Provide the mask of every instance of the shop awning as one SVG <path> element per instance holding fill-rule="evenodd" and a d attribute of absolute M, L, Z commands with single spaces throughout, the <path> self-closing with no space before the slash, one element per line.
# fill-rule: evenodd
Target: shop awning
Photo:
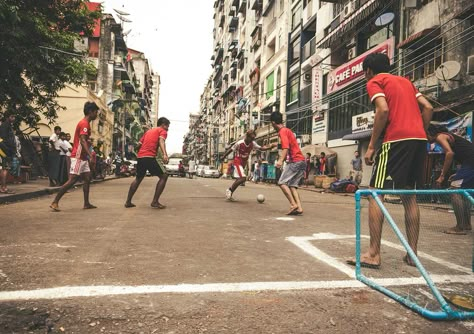
<path fill-rule="evenodd" d="M 416 42 L 421 38 L 429 34 L 435 36 L 440 33 L 433 33 L 434 31 L 439 30 L 439 26 L 434 26 L 434 27 L 426 29 L 425 29 L 410 36 L 406 39 L 398 44 L 396 48 L 409 48 Z"/>
<path fill-rule="evenodd" d="M 344 136 L 343 136 L 342 140 L 358 140 L 370 138 L 372 134 L 372 130 L 370 129 L 371 130 L 366 130 L 359 132 L 348 134 Z"/>

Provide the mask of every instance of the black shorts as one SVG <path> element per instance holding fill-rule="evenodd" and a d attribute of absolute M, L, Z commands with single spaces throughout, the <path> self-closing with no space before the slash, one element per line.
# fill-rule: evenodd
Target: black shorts
<path fill-rule="evenodd" d="M 427 154 L 427 141 L 423 140 L 405 140 L 396 142 L 384 143 L 378 152 L 376 156 L 370 183 L 370 187 L 381 189 L 400 189 L 421 188 L 423 185 L 423 173 L 425 161 Z"/>
<path fill-rule="evenodd" d="M 162 164 L 158 162 L 156 158 L 150 157 L 145 157 L 143 158 L 138 158 L 137 161 L 137 172 L 136 174 L 137 178 L 141 178 L 146 176 L 146 172 L 149 171 L 151 175 L 156 176 L 161 176 L 165 174 L 165 169 L 163 165 L 162 167 Z"/>

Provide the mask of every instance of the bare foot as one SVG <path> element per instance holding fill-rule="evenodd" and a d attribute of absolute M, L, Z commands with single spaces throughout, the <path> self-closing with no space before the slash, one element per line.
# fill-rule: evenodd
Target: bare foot
<path fill-rule="evenodd" d="M 361 267 L 373 269 L 379 269 L 381 264 L 380 254 L 376 256 L 372 256 L 368 253 L 366 253 L 361 255 L 361 257 L 360 261 Z M 349 259 L 345 261 L 347 262 L 345 263 L 355 266 L 356 264 L 356 260 L 354 259 Z"/>
<path fill-rule="evenodd" d="M 94 209 L 98 208 L 97 207 L 91 204 L 87 204 L 89 205 L 86 205 L 82 208 L 85 210 Z"/>
<path fill-rule="evenodd" d="M 290 207 L 290 210 L 285 214 L 288 215 L 293 215 L 296 210 L 297 212 L 298 208 L 297 206 L 293 206 L 295 207 Z"/>
<path fill-rule="evenodd" d="M 444 231 L 443 232 L 447 234 L 461 235 L 465 235 L 467 234 L 466 230 L 461 229 L 456 226 L 457 227 L 450 228 Z"/>
<path fill-rule="evenodd" d="M 411 258 L 412 257 L 407 256 L 409 255 L 407 254 L 403 257 L 403 261 L 408 265 L 414 267 L 416 267 L 416 265 Z"/>
<path fill-rule="evenodd" d="M 59 212 L 60 210 L 57 203 L 52 203 L 50 206 L 51 209 L 55 212 Z"/>
<path fill-rule="evenodd" d="M 136 205 L 132 203 L 125 203 L 124 206 L 126 208 L 131 208 L 136 207 Z"/>
<path fill-rule="evenodd" d="M 151 206 L 153 208 L 161 209 L 165 209 L 166 207 L 166 206 L 159 203 L 152 203 Z"/>

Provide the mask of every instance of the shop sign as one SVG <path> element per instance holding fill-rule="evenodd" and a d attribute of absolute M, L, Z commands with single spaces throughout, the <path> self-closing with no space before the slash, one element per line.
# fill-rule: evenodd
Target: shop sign
<path fill-rule="evenodd" d="M 322 78 L 323 74 L 321 69 L 315 66 L 312 70 L 312 103 L 314 103 L 322 98 Z"/>
<path fill-rule="evenodd" d="M 347 63 L 337 68 L 329 73 L 327 94 L 329 94 L 343 88 L 352 83 L 362 78 L 364 74 L 363 69 L 363 62 L 367 56 L 372 53 L 385 53 L 390 59 L 391 63 L 393 63 L 395 42 L 393 37 L 371 49 Z"/>
<path fill-rule="evenodd" d="M 318 133 L 325 132 L 326 128 L 324 118 L 321 120 L 315 121 L 313 124 L 313 134 L 316 133 Z"/>
<path fill-rule="evenodd" d="M 357 115 L 352 117 L 352 133 L 356 133 L 372 129 L 374 124 L 374 118 L 375 114 L 374 111 L 370 111 L 362 114 Z"/>

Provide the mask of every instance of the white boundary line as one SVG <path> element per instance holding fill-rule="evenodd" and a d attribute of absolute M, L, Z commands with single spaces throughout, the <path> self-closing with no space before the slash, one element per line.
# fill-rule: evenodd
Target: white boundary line
<path fill-rule="evenodd" d="M 69 286 L 34 290 L 8 291 L 0 292 L 0 302 L 5 301 L 15 301 L 45 299 L 49 300 L 70 298 L 127 295 L 150 294 L 178 294 L 211 293 L 251 292 L 264 291 L 284 291 L 307 290 L 324 290 L 349 288 L 354 289 L 369 289 L 366 285 L 356 280 L 335 280 L 333 281 L 305 281 L 265 282 L 225 283 L 195 284 L 161 285 L 125 286 Z M 474 284 L 474 277 L 465 275 L 432 275 L 433 282 L 440 284 L 445 283 L 459 283 Z M 375 279 L 374 281 L 383 286 L 394 286 L 417 285 L 425 283 L 424 279 L 420 278 L 399 278 L 397 279 Z"/>
<path fill-rule="evenodd" d="M 347 280 L 317 281 L 256 282 L 226 283 L 192 284 L 164 285 L 122 286 L 68 286 L 34 290 L 6 291 L 0 292 L 0 301 L 14 301 L 44 299 L 55 299 L 108 296 L 140 294 L 163 294 L 222 293 L 264 291 L 286 291 L 352 288 L 364 289 L 368 287 L 354 278 L 354 268 L 348 266 L 318 249 L 309 241 L 316 240 L 331 240 L 356 238 L 352 235 L 337 235 L 329 233 L 322 233 L 307 237 L 288 237 L 287 239 L 308 254 L 348 275 L 351 279 Z M 425 280 L 421 277 L 390 278 L 374 279 L 375 282 L 382 286 L 400 286 L 424 284 Z M 431 275 L 433 282 L 440 284 L 457 283 L 474 284 L 474 275 Z M 421 256 L 456 270 L 466 272 L 467 268 L 456 265 L 421 252 Z M 386 246 L 398 249 L 398 245 L 386 242 Z"/>

